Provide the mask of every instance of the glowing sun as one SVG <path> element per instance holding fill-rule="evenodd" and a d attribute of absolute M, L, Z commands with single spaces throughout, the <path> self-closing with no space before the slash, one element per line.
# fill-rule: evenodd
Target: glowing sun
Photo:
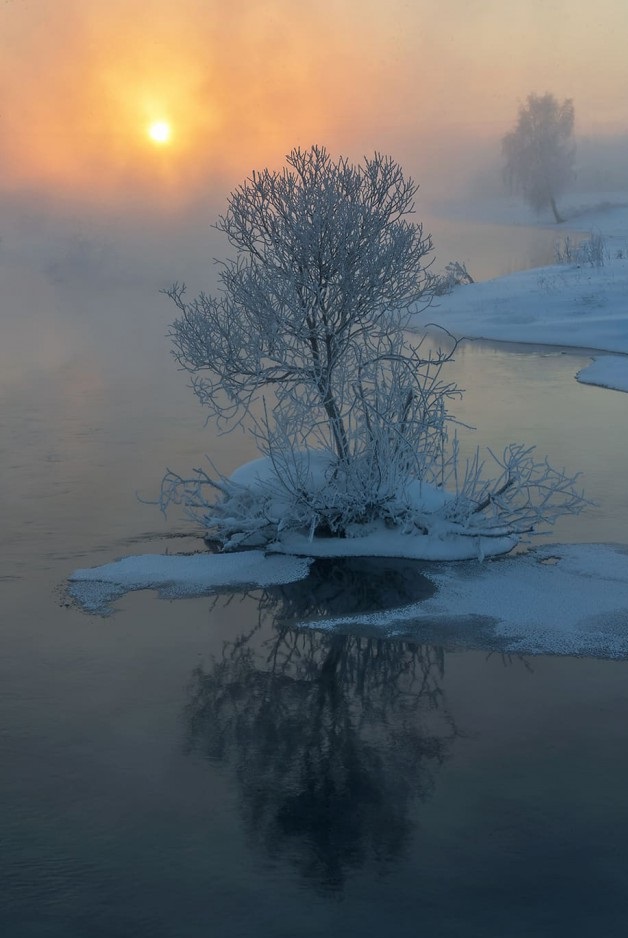
<path fill-rule="evenodd" d="M 169 143 L 171 138 L 171 126 L 167 121 L 159 120 L 150 124 L 147 131 L 150 138 L 154 143 L 161 145 Z"/>

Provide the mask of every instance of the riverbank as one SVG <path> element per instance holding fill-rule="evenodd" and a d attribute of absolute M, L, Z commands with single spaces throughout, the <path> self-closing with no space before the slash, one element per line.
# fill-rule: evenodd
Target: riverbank
<path fill-rule="evenodd" d="M 424 329 L 427 320 L 436 323 L 460 338 L 584 348 L 612 354 L 596 357 L 591 367 L 581 370 L 576 377 L 583 382 L 628 392 L 628 205 L 598 205 L 590 209 L 581 208 L 574 211 L 564 225 L 556 225 L 556 252 L 561 262 L 547 267 L 535 268 L 482 282 L 456 286 L 450 294 L 438 298 L 428 311 L 418 315 L 412 324 L 418 329 Z M 590 233 L 584 242 L 579 242 L 570 232 L 576 228 Z"/>

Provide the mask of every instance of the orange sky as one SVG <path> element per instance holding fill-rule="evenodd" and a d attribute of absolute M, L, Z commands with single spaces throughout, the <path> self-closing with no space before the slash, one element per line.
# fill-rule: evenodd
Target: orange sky
<path fill-rule="evenodd" d="M 356 158 L 377 149 L 393 154 L 413 174 L 446 160 L 453 173 L 464 165 L 464 141 L 498 140 L 514 123 L 518 103 L 532 90 L 574 98 L 578 133 L 628 133 L 628 2 L 622 0 L 426 0 L 239 0 L 8 0 L 0 5 L 0 188 L 107 201 L 130 198 L 186 200 L 213 183 L 223 191 L 253 168 L 279 164 L 292 146 L 320 143 Z M 172 122 L 172 143 L 159 147 L 148 138 L 147 127 L 154 119 Z"/>

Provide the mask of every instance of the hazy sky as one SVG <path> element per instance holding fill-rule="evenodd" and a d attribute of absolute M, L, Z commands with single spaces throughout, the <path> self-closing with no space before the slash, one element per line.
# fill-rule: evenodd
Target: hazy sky
<path fill-rule="evenodd" d="M 117 201 L 134 193 L 154 201 L 185 200 L 212 183 L 223 192 L 253 168 L 279 164 L 293 145 L 325 144 L 334 152 L 358 158 L 377 149 L 392 154 L 415 176 L 440 165 L 465 173 L 465 151 L 499 138 L 514 124 L 518 104 L 532 91 L 574 98 L 579 134 L 626 133 L 628 126 L 628 3 L 624 0 L 387 0 L 67 0 L 5 0 L 0 5 L 0 189 L 50 192 L 69 198 Z M 152 142 L 147 130 L 153 121 L 170 122 L 170 142 Z"/>

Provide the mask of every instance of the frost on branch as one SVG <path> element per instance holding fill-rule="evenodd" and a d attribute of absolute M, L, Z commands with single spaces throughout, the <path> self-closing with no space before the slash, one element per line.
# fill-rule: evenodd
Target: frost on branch
<path fill-rule="evenodd" d="M 364 538 L 395 533 L 416 541 L 466 544 L 457 557 L 497 551 L 511 550 L 521 535 L 583 506 L 572 479 L 535 460 L 531 450 L 514 444 L 499 458 L 491 456 L 497 478 L 486 478 L 479 456 L 462 467 L 455 437 L 450 441 L 448 405 L 461 391 L 444 377 L 456 343 L 444 331 L 444 349 L 423 340 L 413 344 L 404 332 L 409 316 L 429 304 L 435 284 L 429 270 L 432 243 L 419 224 L 411 220 L 417 187 L 392 159 L 377 154 L 357 167 L 343 159 L 333 162 L 323 147 L 291 151 L 284 171 L 255 173 L 230 195 L 227 212 L 215 226 L 225 234 L 236 255 L 220 265 L 220 293 L 187 300 L 184 285 L 175 284 L 168 292 L 180 314 L 170 329 L 176 360 L 191 376 L 193 388 L 223 431 L 242 423 L 254 436 L 262 458 L 239 470 L 229 479 L 197 469 L 188 479 L 169 471 L 162 482 L 161 505 L 182 504 L 225 549 L 287 543 L 293 538 Z"/>

